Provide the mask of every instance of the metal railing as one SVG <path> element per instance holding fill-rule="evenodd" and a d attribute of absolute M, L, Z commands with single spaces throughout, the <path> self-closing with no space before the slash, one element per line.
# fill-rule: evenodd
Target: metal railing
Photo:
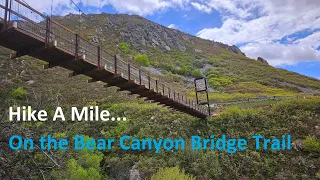
<path fill-rule="evenodd" d="M 49 43 L 56 42 L 56 47 L 65 52 L 77 57 L 85 55 L 85 61 L 102 68 L 127 80 L 131 80 L 138 85 L 143 86 L 151 91 L 155 92 L 191 109 L 195 110 L 209 116 L 208 112 L 209 111 L 202 106 L 198 105 L 193 101 L 189 100 L 168 87 L 162 82 L 153 78 L 148 74 L 129 64 L 119 57 L 112 55 L 106 51 L 101 49 L 98 45 L 93 44 L 67 28 L 41 13 L 19 0 L 0 0 L 0 19 L 4 21 L 5 27 L 8 27 L 10 24 L 17 23 L 17 28 L 45 43 Z"/>

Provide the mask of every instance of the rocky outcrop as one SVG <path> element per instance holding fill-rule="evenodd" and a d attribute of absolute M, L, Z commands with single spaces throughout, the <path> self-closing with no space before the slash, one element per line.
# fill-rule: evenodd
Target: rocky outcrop
<path fill-rule="evenodd" d="M 236 54 L 240 54 L 245 56 L 245 54 L 236 46 L 235 45 L 231 46 L 218 42 L 214 42 L 214 41 L 212 42 L 213 46 L 226 49 L 231 52 L 235 53 Z"/>
<path fill-rule="evenodd" d="M 197 53 L 202 53 L 202 50 L 198 47 L 204 45 L 211 45 L 211 44 L 215 47 L 223 48 L 233 53 L 245 55 L 237 46 L 231 46 L 221 43 L 202 39 L 188 34 L 175 29 L 171 29 L 159 24 L 153 22 L 141 17 L 136 15 L 116 14 L 111 14 L 103 13 L 99 15 L 90 14 L 92 15 L 82 15 L 81 23 L 85 25 L 92 25 L 95 29 L 95 35 L 98 35 L 98 37 L 92 35 L 91 40 L 96 43 L 99 43 L 99 39 L 104 42 L 103 38 L 106 37 L 115 42 L 123 41 L 130 44 L 137 49 L 143 49 L 143 47 L 153 47 L 158 48 L 164 51 L 172 51 L 173 49 L 177 49 L 181 51 L 193 51 Z M 56 17 L 54 18 L 69 19 L 73 19 L 78 20 L 79 16 L 77 15 L 70 14 L 64 17 Z M 197 48 L 189 49 L 187 48 L 192 46 Z"/>
<path fill-rule="evenodd" d="M 258 57 L 257 60 L 265 64 L 269 65 L 268 61 L 261 57 Z"/>

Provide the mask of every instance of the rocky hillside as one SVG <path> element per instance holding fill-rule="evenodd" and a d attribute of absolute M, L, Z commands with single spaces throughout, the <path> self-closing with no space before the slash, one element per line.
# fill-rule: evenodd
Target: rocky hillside
<path fill-rule="evenodd" d="M 178 49 L 181 51 L 186 51 L 187 49 L 183 42 L 185 41 L 192 44 L 198 43 L 209 44 L 214 48 L 215 47 L 227 49 L 229 51 L 238 54 L 243 54 L 239 48 L 235 46 L 230 46 L 217 42 L 204 40 L 185 33 L 178 30 L 168 28 L 161 25 L 148 20 L 136 15 L 116 14 L 108 14 L 104 13 L 100 15 L 82 15 L 82 19 L 80 20 L 82 25 L 82 30 L 86 31 L 87 28 L 91 29 L 91 28 L 95 29 L 94 34 L 88 34 L 93 36 L 92 41 L 99 44 L 99 39 L 103 40 L 101 41 L 112 40 L 122 42 L 126 42 L 132 45 L 136 48 L 152 47 L 167 51 L 171 51 L 173 49 Z M 70 14 L 64 17 L 55 17 L 58 19 L 63 21 L 66 20 L 72 20 L 73 23 L 75 19 L 79 21 L 79 15 Z M 111 32 L 108 37 L 104 36 L 107 32 Z M 98 40 L 95 36 L 99 36 Z M 197 51 L 202 51 L 198 49 Z"/>
<path fill-rule="evenodd" d="M 263 97 L 269 96 L 294 97 L 305 93 L 312 94 L 320 94 L 320 85 L 319 80 L 311 78 L 269 66 L 267 60 L 260 58 L 256 60 L 248 58 L 242 53 L 238 47 L 226 45 L 221 43 L 202 39 L 185 33 L 178 30 L 168 28 L 143 18 L 136 15 L 112 14 L 100 14 L 82 15 L 80 20 L 78 15 L 70 14 L 63 17 L 54 17 L 55 20 L 63 24 L 76 32 L 80 32 L 81 35 L 91 41 L 102 46 L 110 52 L 115 54 L 120 53 L 123 58 L 131 61 L 139 55 L 146 55 L 147 64 L 136 63 L 154 76 L 160 76 L 180 91 L 182 90 L 186 96 L 194 96 L 193 89 L 193 79 L 199 76 L 203 76 L 207 77 L 211 92 L 210 97 L 213 101 L 217 101 Z"/>

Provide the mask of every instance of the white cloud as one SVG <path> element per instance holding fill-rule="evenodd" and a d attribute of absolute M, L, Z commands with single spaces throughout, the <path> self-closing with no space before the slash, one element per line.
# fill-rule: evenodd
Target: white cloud
<path fill-rule="evenodd" d="M 205 0 L 201 0 L 201 4 L 196 2 L 192 2 L 191 5 L 198 10 L 203 12 L 210 13 L 214 10 L 221 12 L 219 13 L 224 13 L 229 15 L 233 15 L 237 17 L 246 18 L 252 16 L 251 10 L 252 10 L 260 3 L 254 0 Z"/>
<path fill-rule="evenodd" d="M 212 8 L 209 7 L 205 5 L 200 4 L 195 2 L 191 2 L 191 5 L 198 10 L 201 11 L 208 13 L 211 13 L 212 12 Z"/>
<path fill-rule="evenodd" d="M 178 29 L 178 28 L 175 24 L 171 24 L 167 27 L 173 29 Z"/>
<path fill-rule="evenodd" d="M 182 8 L 186 8 L 186 6 L 189 2 L 189 0 L 128 0 L 124 1 L 118 0 L 74 0 L 76 4 L 82 3 L 83 6 L 101 8 L 107 5 L 111 5 L 117 12 L 122 13 L 126 13 L 142 15 L 142 16 L 146 15 L 150 15 L 156 12 L 176 7 Z M 64 15 L 71 12 L 76 12 L 75 7 L 69 0 L 53 0 L 53 8 L 54 14 Z M 29 4 L 36 9 L 42 12 L 50 13 L 51 9 L 51 0 L 41 1 L 41 3 L 37 0 L 24 0 Z"/>
<path fill-rule="evenodd" d="M 320 60 L 320 52 L 314 49 L 307 45 L 295 44 L 281 44 L 277 42 L 278 43 L 250 43 L 240 48 L 247 56 L 257 59 L 259 56 L 264 58 L 268 60 L 269 64 L 276 66 L 283 65 L 294 65 L 302 61 L 315 61 Z"/>
<path fill-rule="evenodd" d="M 295 64 L 301 61 L 311 61 L 320 60 L 319 51 L 316 50 L 320 43 L 320 32 L 313 32 L 315 31 L 320 28 L 320 2 L 316 0 L 295 1 L 291 0 L 270 0 L 266 1 L 250 0 L 237 0 L 233 1 L 229 0 L 218 2 L 215 0 L 208 0 L 203 2 L 222 13 L 223 19 L 223 25 L 219 28 L 207 28 L 198 32 L 197 35 L 203 38 L 218 41 L 229 44 L 247 44 L 240 48 L 250 57 L 256 58 L 257 56 L 261 56 L 268 60 L 272 65 L 291 64 Z M 292 37 L 292 35 L 302 31 L 308 31 L 314 33 L 300 40 L 299 37 Z M 283 38 L 287 40 L 285 44 L 277 43 Z"/>

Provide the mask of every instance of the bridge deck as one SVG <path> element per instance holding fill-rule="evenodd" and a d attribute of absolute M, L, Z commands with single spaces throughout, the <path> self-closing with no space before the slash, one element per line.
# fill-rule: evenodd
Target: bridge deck
<path fill-rule="evenodd" d="M 109 86 L 115 86 L 119 87 L 121 91 L 125 90 L 158 103 L 199 118 L 206 118 L 209 112 L 202 106 L 198 105 L 194 102 L 186 99 L 178 93 L 163 85 L 160 80 L 155 80 L 138 69 L 126 63 L 120 59 L 107 53 L 106 51 L 100 49 L 100 47 L 85 40 L 61 25 L 51 20 L 30 7 L 27 6 L 18 0 L 13 0 L 13 6 L 19 10 L 11 9 L 7 10 L 17 17 L 13 20 L 8 20 L 6 24 L 0 14 L 0 30 L 2 29 L 0 36 L 0 45 L 13 50 L 17 52 L 16 57 L 26 55 L 43 60 L 49 63 L 47 67 L 60 66 L 72 71 L 71 76 L 82 74 L 92 78 L 95 81 L 100 81 L 104 82 Z M 36 22 L 29 19 L 27 15 L 22 14 L 26 11 L 19 12 L 24 8 L 33 11 L 32 17 L 36 14 L 43 19 Z M 0 10 L 5 6 L 0 4 Z"/>

